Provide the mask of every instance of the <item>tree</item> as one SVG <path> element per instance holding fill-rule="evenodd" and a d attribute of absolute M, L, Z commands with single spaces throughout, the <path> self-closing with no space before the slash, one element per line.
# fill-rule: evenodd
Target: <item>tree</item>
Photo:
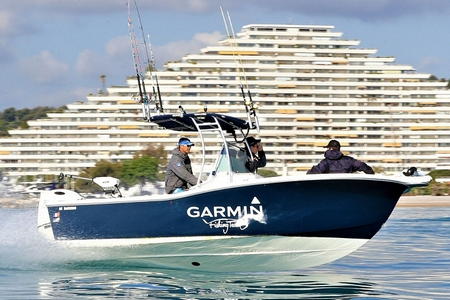
<path fill-rule="evenodd" d="M 158 169 L 157 173 L 158 175 L 157 179 L 161 181 L 164 177 L 164 171 L 165 167 L 167 164 L 167 153 L 164 149 L 162 145 L 149 145 L 148 147 L 140 151 L 135 154 L 134 159 L 138 158 L 142 156 L 146 156 L 153 157 L 158 159 Z"/>
<path fill-rule="evenodd" d="M 133 159 L 120 162 L 112 162 L 104 160 L 98 161 L 94 167 L 84 169 L 80 174 L 81 177 L 89 178 L 110 176 L 120 179 L 122 184 L 127 187 L 137 184 L 141 184 L 141 187 L 148 181 L 162 180 L 164 175 L 162 171 L 166 164 L 167 158 L 166 151 L 160 146 L 150 145 L 150 146 L 136 153 Z M 75 186 L 79 191 L 86 192 L 90 192 L 101 191 L 101 189 L 89 181 L 77 180 Z"/>
<path fill-rule="evenodd" d="M 28 128 L 27 121 L 46 117 L 48 112 L 59 112 L 64 110 L 66 108 L 63 106 L 58 108 L 48 107 L 38 107 L 30 109 L 27 108 L 18 110 L 12 107 L 6 109 L 0 113 L 0 136 L 8 136 L 8 130 L 20 127 L 20 128 L 24 129 Z"/>
<path fill-rule="evenodd" d="M 137 184 L 144 185 L 146 181 L 154 181 L 158 179 L 159 160 L 158 158 L 144 155 L 130 160 L 124 161 L 120 172 L 120 178 L 124 185 L 129 186 Z"/>
<path fill-rule="evenodd" d="M 142 156 L 149 156 L 157 158 L 162 162 L 160 163 L 165 163 L 167 160 L 167 153 L 164 149 L 162 145 L 149 145 L 148 147 L 140 151 L 135 154 L 134 158 Z"/>
<path fill-rule="evenodd" d="M 94 167 L 84 169 L 80 174 L 80 177 L 90 178 L 99 177 L 109 177 L 107 176 L 119 178 L 122 167 L 122 164 L 119 162 L 112 162 L 104 160 L 101 160 L 96 163 Z M 82 192 L 97 192 L 101 191 L 101 188 L 89 181 L 77 179 L 75 182 L 75 188 Z"/>
<path fill-rule="evenodd" d="M 86 177 L 90 178 L 97 177 L 102 177 L 107 176 L 116 177 L 120 175 L 121 167 L 121 163 L 106 161 L 108 160 L 99 160 L 95 165 L 95 166 L 90 168 L 84 169 L 80 175 L 82 177 Z"/>
<path fill-rule="evenodd" d="M 432 75 L 427 79 L 429 80 L 436 81 L 447 82 L 448 84 L 447 83 L 447 88 L 449 88 L 450 90 L 450 79 L 447 79 L 443 78 L 439 79 L 437 76 L 433 75 Z"/>

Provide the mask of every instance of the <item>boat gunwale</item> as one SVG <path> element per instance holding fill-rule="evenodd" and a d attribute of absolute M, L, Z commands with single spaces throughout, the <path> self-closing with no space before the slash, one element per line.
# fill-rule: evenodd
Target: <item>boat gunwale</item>
<path fill-rule="evenodd" d="M 422 176 L 413 176 L 409 177 L 401 175 L 354 174 L 342 173 L 344 174 L 331 173 L 333 174 L 316 174 L 285 176 L 281 176 L 266 178 L 261 178 L 255 177 L 248 181 L 241 181 L 233 183 L 228 183 L 226 187 L 230 189 L 251 186 L 306 181 L 350 180 L 365 181 L 365 180 L 387 182 L 403 185 L 407 188 L 409 188 L 427 185 L 432 178 L 428 175 Z M 109 198 L 105 197 L 101 198 L 82 198 L 82 200 L 75 200 L 69 201 L 61 200 L 45 200 L 46 207 L 60 207 L 94 205 L 101 205 L 152 202 L 160 202 L 182 200 L 188 197 L 213 192 L 219 191 L 224 189 L 224 185 L 215 184 L 214 179 L 203 182 L 200 186 L 196 186 L 184 192 L 175 194 L 166 194 L 133 196 L 129 197 Z"/>

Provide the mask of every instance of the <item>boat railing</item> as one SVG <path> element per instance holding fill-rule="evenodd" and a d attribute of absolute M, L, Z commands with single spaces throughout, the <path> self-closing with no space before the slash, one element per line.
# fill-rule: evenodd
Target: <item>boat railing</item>
<path fill-rule="evenodd" d="M 241 119 L 222 114 L 212 113 L 188 114 L 181 107 L 182 113 L 177 115 L 175 114 L 155 115 L 151 117 L 150 121 L 157 124 L 161 127 L 172 130 L 184 132 L 197 132 L 202 145 L 202 161 L 197 183 L 198 184 L 202 181 L 202 177 L 205 172 L 206 151 L 205 140 L 205 134 L 214 134 L 221 140 L 223 153 L 219 157 L 221 163 L 226 162 L 227 167 L 222 169 L 222 173 L 226 170 L 229 182 L 233 181 L 233 168 L 229 145 L 244 143 L 244 152 L 248 151 L 250 157 L 252 155 L 248 144 L 246 138 L 251 127 L 249 123 Z M 216 170 L 219 160 L 217 160 L 214 170 Z M 235 141 L 226 141 L 231 138 Z M 239 145 L 235 145 L 240 149 Z"/>
<path fill-rule="evenodd" d="M 223 142 L 225 152 L 227 159 L 229 170 L 228 175 L 231 183 L 232 177 L 232 165 L 231 161 L 230 152 L 227 141 L 226 142 L 226 137 L 221 127 L 219 122 L 216 117 L 213 117 L 214 122 L 200 122 L 195 118 L 191 118 L 192 121 L 196 128 L 202 144 L 202 162 L 200 172 L 198 178 L 197 185 L 200 184 L 202 176 L 204 171 L 205 164 L 205 160 L 206 155 L 204 135 L 206 133 L 216 133 L 219 135 Z"/>

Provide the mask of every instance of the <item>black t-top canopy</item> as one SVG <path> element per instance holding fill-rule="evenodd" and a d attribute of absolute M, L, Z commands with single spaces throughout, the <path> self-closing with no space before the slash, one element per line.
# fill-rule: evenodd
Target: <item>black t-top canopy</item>
<path fill-rule="evenodd" d="M 155 123 L 164 128 L 177 131 L 198 131 L 194 124 L 193 119 L 199 124 L 204 123 L 214 123 L 214 117 L 217 119 L 222 129 L 223 130 L 229 133 L 233 133 L 237 129 L 248 129 L 249 127 L 248 123 L 241 119 L 221 114 L 211 113 L 202 113 L 198 114 L 188 114 L 176 115 L 168 114 L 151 116 L 150 121 Z M 201 128 L 204 129 L 208 129 L 207 124 Z M 213 126 L 209 127 L 213 129 Z"/>

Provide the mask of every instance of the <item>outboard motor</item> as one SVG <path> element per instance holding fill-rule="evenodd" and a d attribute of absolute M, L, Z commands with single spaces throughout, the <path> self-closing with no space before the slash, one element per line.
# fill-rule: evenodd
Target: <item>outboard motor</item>
<path fill-rule="evenodd" d="M 122 195 L 119 189 L 120 180 L 116 178 L 112 177 L 100 177 L 88 178 L 67 174 L 62 173 L 58 176 L 59 184 L 63 183 L 64 178 L 70 178 L 83 180 L 95 183 L 96 184 L 107 194 L 108 194 L 114 197 L 122 197 Z"/>
<path fill-rule="evenodd" d="M 105 192 L 105 193 L 110 194 L 113 196 L 117 194 L 119 198 L 120 197 L 123 197 L 122 196 L 119 189 L 120 180 L 116 178 L 112 177 L 96 177 L 92 179 L 92 183 L 93 182 L 102 188 Z"/>

